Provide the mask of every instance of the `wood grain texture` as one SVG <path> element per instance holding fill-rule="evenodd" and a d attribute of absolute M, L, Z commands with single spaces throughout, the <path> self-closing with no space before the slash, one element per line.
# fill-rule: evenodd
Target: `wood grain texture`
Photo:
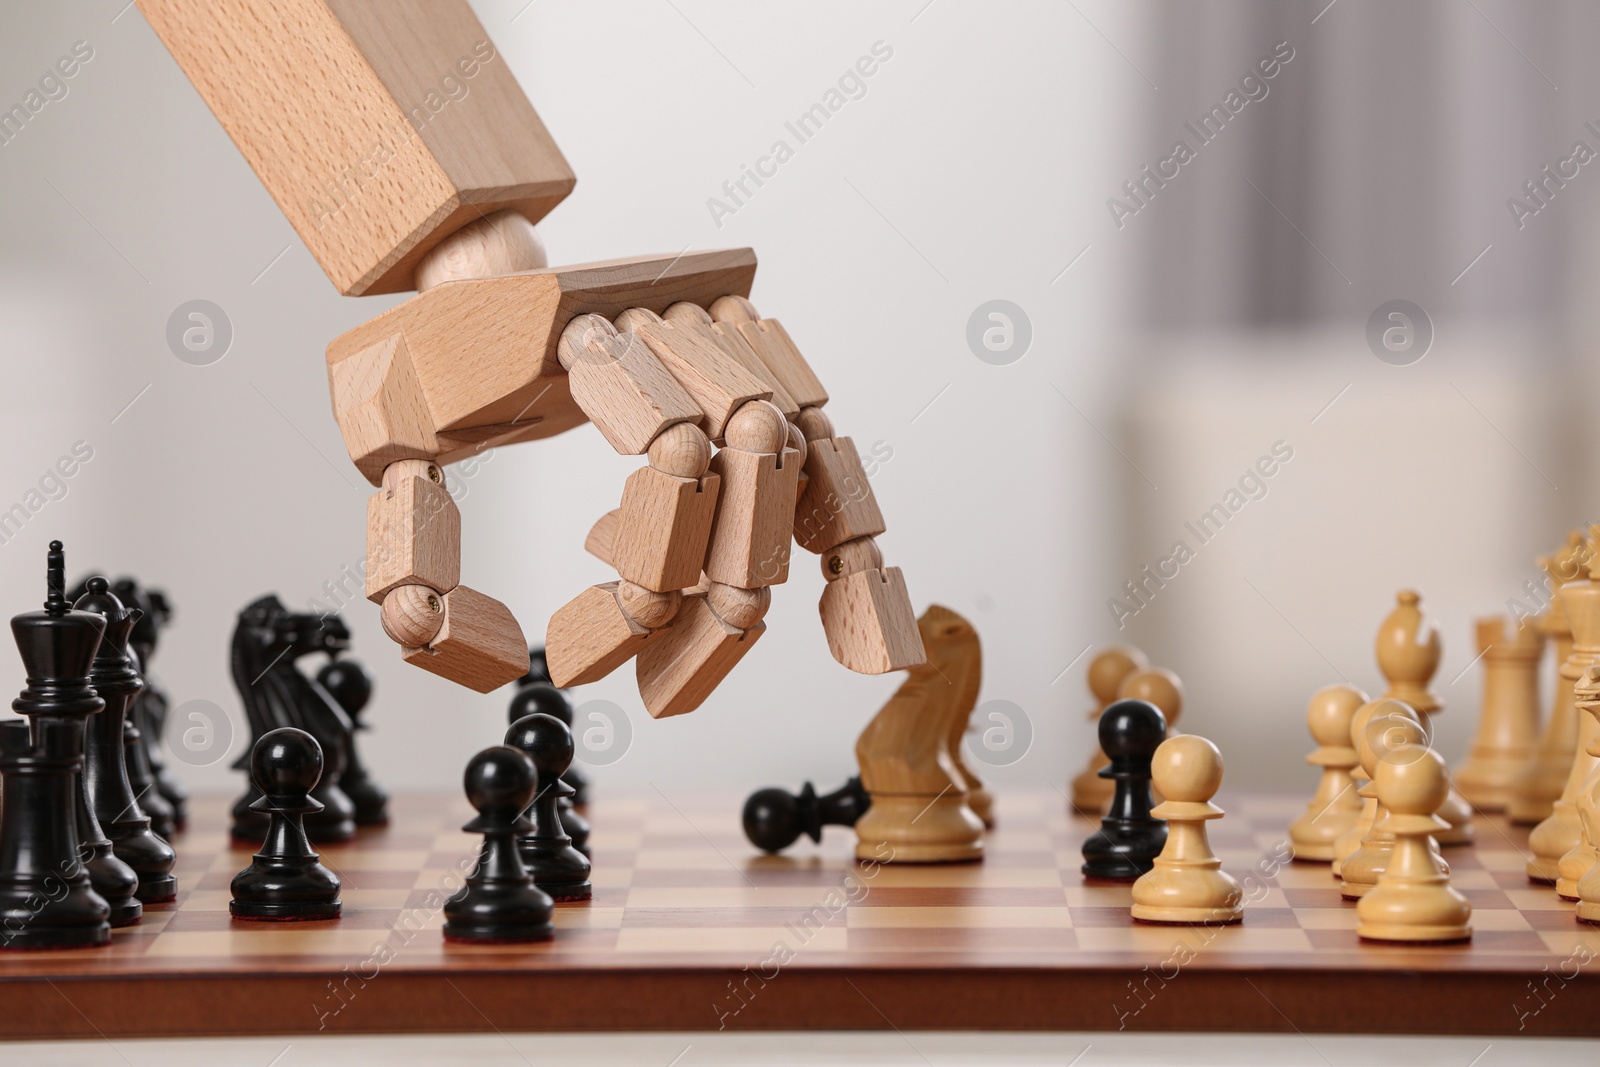
<path fill-rule="evenodd" d="M 440 239 L 492 210 L 511 207 L 536 222 L 566 196 L 576 183 L 572 171 L 465 0 L 202 0 L 140 0 L 141 10 L 339 291 L 351 296 L 411 289 L 416 262 Z"/>
<path fill-rule="evenodd" d="M 916 622 L 920 646 L 926 646 L 926 660 L 910 668 L 908 677 L 862 732 L 855 748 L 862 784 L 872 796 L 872 805 L 856 824 L 858 857 L 889 862 L 929 863 L 968 862 L 983 856 L 984 822 L 969 804 L 966 777 L 957 765 L 958 750 L 981 683 L 981 649 L 975 629 L 960 614 L 934 604 Z M 857 572 L 864 578 L 875 579 L 874 572 Z"/>
<path fill-rule="evenodd" d="M 663 632 L 650 630 L 632 621 L 617 599 L 618 582 L 611 582 L 586 589 L 552 616 L 547 627 L 546 654 L 553 683 L 563 688 L 598 681 L 638 654 Z"/>
<path fill-rule="evenodd" d="M 793 527 L 795 541 L 809 551 L 820 553 L 847 540 L 884 533 L 886 526 L 853 441 L 847 436 L 810 441 L 805 464 L 808 482 L 797 503 Z"/>
<path fill-rule="evenodd" d="M 621 508 L 608 512 L 594 523 L 586 537 L 584 547 L 587 552 L 602 561 L 615 567 L 613 561 L 616 532 L 620 522 Z"/>
<path fill-rule="evenodd" d="M 754 351 L 734 323 L 713 323 L 710 327 L 712 335 L 729 355 L 771 390 L 771 401 L 788 420 L 797 414 L 801 407 L 789 393 L 781 381 Z"/>
<path fill-rule="evenodd" d="M 438 634 L 443 624 L 443 601 L 438 591 L 425 585 L 403 585 L 393 589 L 383 600 L 380 617 L 383 629 L 390 638 L 404 647 L 419 648 L 430 644 Z"/>
<path fill-rule="evenodd" d="M 708 326 L 692 323 L 651 322 L 641 325 L 633 334 L 643 341 L 694 400 L 705 417 L 704 429 L 713 440 L 720 438 L 727 421 L 740 406 L 750 400 L 771 398 L 771 389 L 726 352 Z"/>
<path fill-rule="evenodd" d="M 620 576 L 654 591 L 665 592 L 691 587 L 700 579 L 720 493 L 721 479 L 714 473 L 695 479 L 674 477 L 648 466 L 631 473 L 625 484 L 617 527 L 611 543 L 612 562 Z"/>
<path fill-rule="evenodd" d="M 1483 674 L 1483 693 L 1478 725 L 1466 760 L 1453 774 L 1458 791 L 1477 809 L 1501 811 L 1508 809 L 1518 777 L 1533 755 L 1539 721 L 1539 668 L 1544 646 L 1544 635 L 1532 621 L 1508 628 L 1504 615 L 1475 620 L 1475 633 Z"/>
<path fill-rule="evenodd" d="M 1548 715 L 1536 749 L 1514 787 L 1508 811 L 1513 821 L 1521 825 L 1536 825 L 1552 813 L 1554 803 L 1563 791 L 1566 771 L 1571 766 L 1577 741 L 1578 725 L 1573 693 L 1574 681 L 1561 676 L 1558 669 Z M 1578 529 L 1568 531 L 1564 545 L 1551 554 L 1539 556 L 1536 561 L 1545 572 L 1551 588 L 1556 589 L 1579 573 L 1579 561 L 1585 551 L 1584 538 Z M 1539 627 L 1553 646 L 1557 664 L 1564 663 L 1571 652 L 1574 641 L 1559 595 L 1552 598 L 1549 608 L 1538 620 Z"/>
<path fill-rule="evenodd" d="M 745 631 L 724 623 L 710 608 L 705 596 L 685 596 L 675 621 L 638 656 L 636 669 L 639 691 L 649 714 L 656 719 L 690 712 L 697 709 L 765 632 L 765 623 L 760 621 Z"/>
<path fill-rule="evenodd" d="M 444 622 L 429 646 L 403 649 L 403 658 L 410 663 L 481 693 L 487 693 L 527 673 L 527 644 L 519 624 L 503 603 L 463 585 L 458 585 L 443 594 Z"/>
<path fill-rule="evenodd" d="M 350 457 L 359 471 L 375 486 L 381 483 L 384 468 L 401 458 L 434 459 L 441 448 L 421 384 L 401 335 L 391 333 L 328 368 L 333 411 Z"/>
<path fill-rule="evenodd" d="M 549 267 L 546 249 L 532 222 L 518 212 L 507 209 L 493 212 L 462 227 L 443 239 L 422 258 L 415 271 L 414 288 L 421 292 L 447 281 L 485 278 Z"/>
<path fill-rule="evenodd" d="M 703 419 L 700 407 L 645 345 L 631 335 L 616 337 L 593 336 L 568 371 L 568 385 L 574 400 L 618 454 L 639 455 L 647 452 L 652 441 L 666 428 L 680 422 L 700 423 Z"/>
<path fill-rule="evenodd" d="M 575 1031 L 1019 1030 L 1275 1032 L 1286 1035 L 1353 1032 L 1600 1037 L 1600 975 L 1576 953 L 1600 951 L 1600 931 L 1581 925 L 1548 888 L 1529 886 L 1520 868 L 1527 831 L 1489 817 L 1476 847 L 1451 853 L 1452 880 L 1472 899 L 1478 932 L 1468 946 L 1365 945 L 1355 937 L 1356 915 L 1320 866 L 1287 863 L 1274 847 L 1305 798 L 1223 790 L 1227 816 L 1210 827 L 1212 847 L 1246 889 L 1244 923 L 1219 930 L 1161 929 L 1133 923 L 1129 886 L 1085 884 L 1079 848 L 1098 823 L 1070 815 L 1056 790 L 999 792 L 1000 826 L 986 837 L 984 863 L 925 867 L 854 860 L 854 834 L 834 829 L 780 857 L 760 854 L 745 841 L 738 819 L 743 794 L 707 793 L 661 781 L 662 792 L 596 788 L 590 805 L 595 891 L 590 903 L 556 908 L 556 940 L 536 945 L 445 945 L 441 905 L 476 857 L 477 839 L 458 828 L 473 814 L 459 791 L 395 795 L 390 826 L 320 850 L 346 877 L 340 922 L 243 927 L 227 916 L 228 884 L 253 851 L 227 840 L 229 795 L 197 794 L 177 846 L 177 903 L 149 908 L 142 924 L 117 930 L 106 950 L 9 953 L 0 959 L 0 1038 L 106 1040 L 271 1033 L 285 1037 L 371 1033 Z M 765 961 L 780 941 L 794 954 L 775 981 Z M 381 695 L 372 722 L 380 732 L 401 725 L 382 717 Z M 804 711 L 798 695 L 780 713 Z"/>
<path fill-rule="evenodd" d="M 807 407 L 822 407 L 830 399 L 825 389 L 779 321 L 775 319 L 764 319 L 754 322 L 731 323 L 790 397 L 797 410 Z"/>
<path fill-rule="evenodd" d="M 744 588 L 756 588 L 783 584 L 787 579 L 790 554 L 791 529 L 801 465 L 799 453 L 791 448 L 778 453 L 760 454 L 729 447 L 721 449 L 711 460 L 711 472 L 721 477 L 721 487 L 704 568 L 705 574 L 713 581 Z"/>
<path fill-rule="evenodd" d="M 422 585 L 444 594 L 460 585 L 460 512 L 446 488 L 424 477 L 409 475 L 392 479 L 393 483 L 368 498 L 367 537 L 366 597 L 381 604 L 390 591 L 401 585 Z"/>
<path fill-rule="evenodd" d="M 583 423 L 586 418 L 573 400 L 555 351 L 561 332 L 574 316 L 591 312 L 612 318 L 630 306 L 663 307 L 682 299 L 707 299 L 716 293 L 747 291 L 755 271 L 755 258 L 748 248 L 630 259 L 547 269 L 494 278 L 446 282 L 415 296 L 335 339 L 326 351 L 331 376 L 339 363 L 396 335 L 403 340 L 438 433 L 507 423 L 535 426 L 526 438 L 549 436 Z"/>
<path fill-rule="evenodd" d="M 923 651 L 903 574 L 897 566 L 845 575 L 827 584 L 818 607 L 831 651 L 838 662 L 857 673 L 878 674 L 912 667 L 924 662 Z"/>

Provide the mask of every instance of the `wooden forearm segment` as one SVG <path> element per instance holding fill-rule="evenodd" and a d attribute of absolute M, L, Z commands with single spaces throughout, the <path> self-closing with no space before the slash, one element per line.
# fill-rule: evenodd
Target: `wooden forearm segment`
<path fill-rule="evenodd" d="M 747 298 L 727 295 L 711 305 L 712 317 L 736 329 L 800 406 L 794 421 L 804 438 L 805 483 L 792 517 L 794 540 L 807 550 L 820 554 L 827 586 L 818 606 L 832 653 L 841 664 L 860 673 L 879 674 L 923 664 L 925 656 L 901 569 L 884 567 L 874 537 L 887 529 L 852 440 L 836 436 L 831 421 L 821 409 L 829 396 L 779 322 L 761 319 Z"/>
<path fill-rule="evenodd" d="M 412 286 L 414 269 L 436 243 L 489 212 L 509 207 L 536 222 L 562 200 L 576 184 L 572 171 L 465 0 L 138 0 L 141 10 L 337 288 L 347 295 L 399 292 Z"/>
<path fill-rule="evenodd" d="M 489 692 L 526 671 L 526 645 L 519 625 L 504 605 L 459 583 L 460 515 L 435 462 L 406 458 L 389 465 L 383 473 L 383 488 L 368 500 L 367 598 L 381 605 L 384 631 L 403 648 L 406 661 L 481 692 Z"/>

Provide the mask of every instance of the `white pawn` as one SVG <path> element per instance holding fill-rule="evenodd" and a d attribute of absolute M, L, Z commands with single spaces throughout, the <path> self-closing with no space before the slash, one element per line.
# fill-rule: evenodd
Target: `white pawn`
<path fill-rule="evenodd" d="M 1375 783 L 1380 804 L 1389 813 L 1378 828 L 1393 839 L 1393 851 L 1375 886 L 1357 904 L 1358 934 L 1362 939 L 1403 942 L 1445 942 L 1471 939 L 1471 904 L 1452 885 L 1435 851 L 1430 837 L 1449 825 L 1436 814 L 1450 793 L 1450 782 L 1443 759 L 1434 751 L 1420 745 L 1401 745 L 1385 754 L 1377 767 Z"/>
<path fill-rule="evenodd" d="M 1343 864 L 1360 850 L 1377 819 L 1377 802 L 1374 791 L 1370 787 L 1373 766 L 1364 765 L 1361 749 L 1368 725 L 1374 717 L 1400 715 L 1418 721 L 1415 712 L 1404 701 L 1386 698 L 1364 704 L 1354 715 L 1351 725 L 1351 747 L 1357 754 L 1357 765 L 1351 769 L 1351 778 L 1362 785 L 1357 794 L 1362 798 L 1362 810 L 1354 825 L 1336 841 L 1331 869 L 1333 878 L 1343 881 Z"/>
<path fill-rule="evenodd" d="M 1132 886 L 1132 918 L 1145 922 L 1184 924 L 1232 924 L 1242 920 L 1242 886 L 1222 869 L 1208 842 L 1205 821 L 1222 817 L 1225 812 L 1210 801 L 1222 784 L 1223 760 L 1215 744 L 1200 736 L 1189 734 L 1170 737 L 1157 748 L 1152 761 L 1152 779 L 1164 799 L 1151 814 L 1168 822 L 1168 839 L 1152 870 L 1141 876 Z"/>
<path fill-rule="evenodd" d="M 1307 710 L 1308 727 L 1318 746 L 1305 761 L 1322 769 L 1318 788 L 1304 812 L 1291 824 L 1289 831 L 1294 860 L 1329 861 L 1335 859 L 1335 847 L 1340 837 L 1354 829 L 1364 807 L 1350 772 L 1359 765 L 1358 755 L 1351 743 L 1353 719 L 1358 710 L 1368 702 L 1366 695 L 1351 685 L 1336 685 L 1323 688 L 1311 697 Z"/>
<path fill-rule="evenodd" d="M 1401 709 L 1393 713 L 1375 716 L 1368 720 L 1357 746 L 1361 764 L 1369 779 L 1360 787 L 1360 794 L 1372 804 L 1373 820 L 1357 851 L 1345 859 L 1341 866 L 1341 894 L 1345 900 L 1358 900 L 1377 885 L 1379 875 L 1391 861 L 1394 844 L 1386 826 L 1387 812 L 1376 789 L 1376 773 L 1387 753 L 1402 745 L 1426 745 L 1427 738 L 1424 729 L 1401 702 L 1396 702 Z"/>

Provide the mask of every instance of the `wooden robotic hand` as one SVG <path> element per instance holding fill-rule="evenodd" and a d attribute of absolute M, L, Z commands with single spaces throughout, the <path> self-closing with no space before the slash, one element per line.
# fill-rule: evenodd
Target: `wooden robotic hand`
<path fill-rule="evenodd" d="M 621 580 L 587 590 L 552 617 L 545 648 L 556 684 L 579 684 L 600 678 L 636 656 L 640 692 L 651 715 L 661 717 L 694 710 L 761 637 L 772 586 L 787 580 L 791 530 L 814 550 L 831 549 L 821 613 L 835 657 L 851 669 L 876 674 L 922 662 L 922 647 L 899 570 L 884 571 L 870 535 L 884 529 L 872 496 L 849 439 L 835 440 L 819 407 L 828 397 L 779 323 L 760 319 L 742 295 L 724 295 L 707 310 L 689 301 L 674 302 L 662 315 L 634 307 L 610 322 L 596 315 L 575 319 L 565 328 L 559 351 L 574 399 L 620 454 L 648 454 L 650 463 L 628 479 L 621 509 L 602 518 L 588 538 L 588 550 L 615 566 Z M 839 486 L 838 504 L 804 506 L 814 486 Z M 801 424 L 788 420 L 803 414 L 825 449 L 816 464 Z"/>
<path fill-rule="evenodd" d="M 756 261 L 748 248 L 549 268 L 533 226 L 573 189 L 573 172 L 465 0 L 396 3 L 367 0 L 137 0 L 140 8 L 340 292 L 356 296 L 416 289 L 418 294 L 333 341 L 326 353 L 334 411 L 353 462 L 379 490 L 369 501 L 367 591 L 408 661 L 483 692 L 520 676 L 527 668 L 524 635 L 505 605 L 460 583 L 459 514 L 442 481 L 441 466 L 488 448 L 546 437 L 592 420 L 618 452 L 649 457 L 624 487 L 622 507 L 596 525 L 589 547 L 616 565 L 619 581 L 587 590 L 553 617 L 547 641 L 550 668 L 558 685 L 593 680 L 636 657 L 645 705 L 657 717 L 693 710 L 760 637 L 772 587 L 787 577 L 789 534 L 822 557 L 828 585 L 820 608 L 834 656 L 853 670 L 879 674 L 924 661 L 901 572 L 884 566 L 872 538 L 885 529 L 854 448 L 820 412 L 827 396 L 780 324 L 760 318 L 747 301 Z"/>

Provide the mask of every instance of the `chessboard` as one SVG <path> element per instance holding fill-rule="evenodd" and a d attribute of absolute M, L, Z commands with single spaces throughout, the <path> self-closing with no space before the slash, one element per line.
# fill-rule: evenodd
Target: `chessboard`
<path fill-rule="evenodd" d="M 782 856 L 761 855 L 743 839 L 735 796 L 613 795 L 601 783 L 591 807 L 594 899 L 557 908 L 555 941 L 533 945 L 447 945 L 440 934 L 442 903 L 474 860 L 476 838 L 456 829 L 471 814 L 461 797 L 404 794 L 394 799 L 392 824 L 320 851 L 343 880 L 343 919 L 329 923 L 247 923 L 229 920 L 229 881 L 250 857 L 226 838 L 224 798 L 195 798 L 189 829 L 178 838 L 180 892 L 174 905 L 149 907 L 142 925 L 116 931 L 111 948 L 0 955 L 0 1038 L 396 1032 L 847 1029 L 1171 1030 L 1600 1035 L 1600 929 L 1577 923 L 1570 907 L 1523 875 L 1527 833 L 1496 818 L 1479 819 L 1477 845 L 1447 850 L 1453 882 L 1474 905 L 1470 944 L 1425 946 L 1364 943 L 1326 865 L 1287 863 L 1286 827 L 1302 800 L 1223 792 L 1228 816 L 1210 827 L 1218 856 L 1246 888 L 1245 922 L 1230 928 L 1134 924 L 1127 885 L 1084 883 L 1079 848 L 1095 824 L 1069 815 L 1059 793 L 1002 793 L 982 863 L 926 866 L 853 862 L 854 835 L 835 826 L 817 847 L 804 839 Z"/>

